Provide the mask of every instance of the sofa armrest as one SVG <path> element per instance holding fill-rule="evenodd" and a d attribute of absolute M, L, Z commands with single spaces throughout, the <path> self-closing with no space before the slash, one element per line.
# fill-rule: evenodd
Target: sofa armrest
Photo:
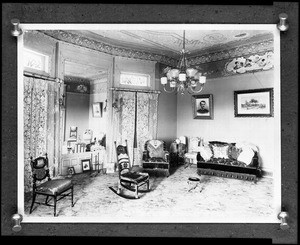
<path fill-rule="evenodd" d="M 165 151 L 164 154 L 165 159 L 168 163 L 170 159 L 170 153 L 167 151 Z"/>
<path fill-rule="evenodd" d="M 254 155 L 250 164 L 249 163 L 249 167 L 254 167 L 258 168 L 259 166 L 258 154 L 255 150 Z"/>
<path fill-rule="evenodd" d="M 197 152 L 197 162 L 205 162 L 205 161 L 201 155 L 200 152 Z"/>

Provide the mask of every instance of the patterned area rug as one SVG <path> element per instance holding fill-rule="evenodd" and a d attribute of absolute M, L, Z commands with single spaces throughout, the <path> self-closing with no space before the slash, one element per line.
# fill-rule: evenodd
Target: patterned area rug
<path fill-rule="evenodd" d="M 187 168 L 181 166 L 175 170 L 171 171 L 168 178 L 164 176 L 164 172 L 149 172 L 150 176 L 150 192 L 142 191 L 139 195 L 139 199 L 134 199 L 134 193 L 124 189 L 121 195 L 117 195 L 117 191 L 118 173 L 108 174 L 85 173 L 73 175 L 72 179 L 75 185 L 74 192 L 74 206 L 72 209 L 70 198 L 66 198 L 58 202 L 57 207 L 57 215 L 60 217 L 82 217 L 85 219 L 99 217 L 99 221 L 126 222 L 194 222 L 221 221 L 236 222 L 242 220 L 253 222 L 268 220 L 274 214 L 273 199 L 273 180 L 270 178 L 262 178 L 257 183 L 235 179 L 224 178 L 204 175 L 198 176 L 196 167 L 192 166 Z M 53 208 L 42 205 L 37 206 L 29 217 L 53 217 Z M 26 194 L 25 199 L 25 214 L 28 215 L 32 198 Z M 189 177 L 195 177 L 201 180 L 198 182 L 188 182 Z M 39 200 L 43 201 L 44 196 Z"/>

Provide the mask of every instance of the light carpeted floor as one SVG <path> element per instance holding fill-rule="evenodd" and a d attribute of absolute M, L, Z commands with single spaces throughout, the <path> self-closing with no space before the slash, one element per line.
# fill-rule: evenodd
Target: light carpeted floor
<path fill-rule="evenodd" d="M 134 193 L 124 189 L 123 195 L 130 198 L 125 198 L 117 195 L 114 191 L 117 187 L 118 173 L 108 174 L 85 173 L 74 175 L 72 179 L 75 185 L 74 192 L 74 200 L 75 204 L 72 209 L 70 198 L 65 198 L 57 203 L 57 213 L 58 217 L 82 217 L 83 219 L 94 218 L 99 218 L 99 222 L 188 222 L 242 222 L 262 222 L 270 218 L 274 214 L 273 199 L 273 180 L 270 178 L 262 178 L 257 183 L 235 179 L 224 178 L 204 175 L 198 176 L 196 167 L 193 166 L 188 168 L 180 167 L 172 171 L 169 177 L 165 177 L 163 173 L 150 172 L 150 191 L 139 193 L 140 199 L 130 199 Z M 31 195 L 25 195 L 25 214 L 29 217 L 53 217 L 53 207 L 49 207 L 42 205 L 36 205 L 34 211 L 29 216 L 29 210 L 31 202 Z M 200 178 L 200 182 L 197 187 L 189 191 L 191 186 L 187 183 L 188 177 L 196 177 Z M 42 197 L 41 202 L 46 197 Z"/>

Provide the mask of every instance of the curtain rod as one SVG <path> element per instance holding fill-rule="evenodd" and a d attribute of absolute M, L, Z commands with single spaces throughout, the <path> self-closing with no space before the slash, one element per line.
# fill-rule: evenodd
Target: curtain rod
<path fill-rule="evenodd" d="M 134 92 L 150 93 L 155 93 L 159 94 L 162 92 L 158 90 L 150 90 L 134 89 L 118 88 L 110 88 L 110 90 L 119 91 Z"/>
<path fill-rule="evenodd" d="M 60 83 L 61 79 L 58 79 L 58 82 L 57 79 L 49 76 L 46 76 L 42 75 L 29 72 L 25 71 L 23 73 L 24 76 L 36 78 L 50 81 Z"/>

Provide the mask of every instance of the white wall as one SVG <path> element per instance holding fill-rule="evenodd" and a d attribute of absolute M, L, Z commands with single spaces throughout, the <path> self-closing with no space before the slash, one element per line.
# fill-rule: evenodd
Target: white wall
<path fill-rule="evenodd" d="M 215 140 L 229 142 L 248 141 L 258 146 L 260 151 L 260 159 L 263 169 L 267 171 L 273 172 L 276 162 L 278 162 L 276 151 L 278 148 L 278 142 L 274 132 L 281 133 L 277 125 L 280 119 L 276 109 L 274 117 L 268 118 L 242 118 L 234 116 L 234 91 L 239 90 L 256 89 L 274 87 L 274 73 L 271 69 L 270 71 L 258 72 L 254 74 L 246 74 L 207 80 L 205 87 L 201 94 L 213 94 L 214 116 L 214 120 L 193 119 L 191 99 L 191 96 L 187 95 L 183 96 L 177 95 L 177 136 L 185 135 L 189 137 L 194 136 L 203 137 L 205 141 L 210 141 Z M 277 87 L 275 85 L 274 94 L 274 101 L 279 101 Z"/>
<path fill-rule="evenodd" d="M 89 109 L 89 127 L 93 132 L 93 140 L 95 136 L 97 139 L 102 135 L 107 133 L 107 112 L 103 111 L 102 116 L 101 118 L 93 117 L 92 107 L 93 103 L 98 102 L 102 102 L 103 104 L 103 110 L 105 106 L 105 101 L 107 98 L 107 78 L 103 78 L 103 79 L 92 81 L 91 84 L 90 104 Z"/>

